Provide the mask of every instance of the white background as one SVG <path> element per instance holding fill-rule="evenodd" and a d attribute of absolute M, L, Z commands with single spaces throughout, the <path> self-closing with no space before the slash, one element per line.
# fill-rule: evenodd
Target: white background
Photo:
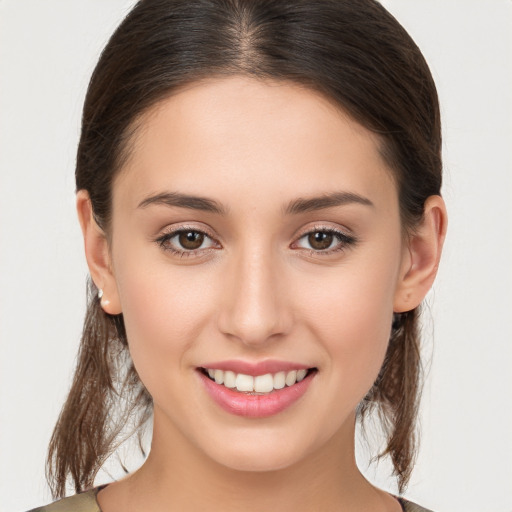
<path fill-rule="evenodd" d="M 422 448 L 407 496 L 439 512 L 512 512 L 512 62 L 512 2 L 508 0 L 386 0 L 385 5 L 409 31 L 427 57 L 438 86 L 443 114 L 445 177 L 443 193 L 450 213 L 449 234 L 438 281 L 429 299 L 432 320 L 428 322 L 427 354 L 432 356 L 422 410 Z M 70 381 L 84 313 L 86 268 L 74 208 L 74 161 L 82 103 L 87 83 L 102 46 L 133 2 L 125 0 L 0 0 L 0 510 L 17 512 L 51 501 L 43 479 L 46 446 Z M 384 482 L 383 472 L 376 472 L 376 482 Z"/>

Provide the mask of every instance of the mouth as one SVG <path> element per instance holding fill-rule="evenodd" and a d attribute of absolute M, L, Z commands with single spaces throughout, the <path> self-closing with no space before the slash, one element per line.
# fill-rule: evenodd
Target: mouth
<path fill-rule="evenodd" d="M 199 368 L 199 371 L 209 379 L 217 384 L 234 391 L 255 396 L 262 395 L 267 395 L 276 391 L 281 390 L 287 387 L 291 387 L 302 381 L 318 369 L 314 368 L 304 369 L 304 368 L 278 372 L 273 374 L 269 373 L 254 376 L 242 373 L 237 373 L 233 371 L 211 368 Z"/>
<path fill-rule="evenodd" d="M 215 403 L 228 413 L 248 418 L 263 418 L 276 415 L 290 407 L 301 399 L 306 393 L 318 372 L 318 368 L 289 368 L 271 373 L 266 367 L 267 374 L 253 368 L 246 370 L 253 374 L 235 372 L 234 369 L 207 367 L 199 367 L 197 372 L 207 394 Z"/>

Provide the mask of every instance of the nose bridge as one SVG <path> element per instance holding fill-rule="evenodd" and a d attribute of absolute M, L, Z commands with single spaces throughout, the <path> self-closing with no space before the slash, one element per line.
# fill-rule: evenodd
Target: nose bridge
<path fill-rule="evenodd" d="M 232 255 L 227 277 L 226 290 L 227 296 L 220 317 L 220 329 L 226 334 L 234 336 L 247 345 L 259 345 L 266 342 L 272 336 L 285 333 L 289 328 L 290 316 L 286 302 L 286 298 L 282 293 L 282 275 L 279 258 L 271 249 L 267 242 L 266 246 L 245 245 L 237 253 Z"/>

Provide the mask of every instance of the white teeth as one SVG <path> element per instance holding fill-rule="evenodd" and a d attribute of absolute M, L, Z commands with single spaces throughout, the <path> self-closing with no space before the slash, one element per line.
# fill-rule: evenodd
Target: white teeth
<path fill-rule="evenodd" d="M 221 370 L 216 369 L 214 373 L 214 378 L 216 383 L 219 384 L 223 384 L 224 380 L 224 372 Z"/>
<path fill-rule="evenodd" d="M 238 374 L 236 378 L 236 389 L 239 391 L 246 392 L 250 392 L 254 391 L 254 377 L 248 375 L 242 374 Z"/>
<path fill-rule="evenodd" d="M 305 377 L 307 373 L 307 370 L 303 369 L 297 371 L 297 377 L 296 375 L 297 382 L 298 382 L 302 381 Z"/>
<path fill-rule="evenodd" d="M 288 372 L 285 379 L 285 382 L 287 386 L 291 386 L 296 383 L 297 373 L 297 371 L 295 370 L 291 370 L 293 371 Z"/>
<path fill-rule="evenodd" d="M 273 390 L 274 386 L 274 380 L 272 374 L 267 374 L 263 375 L 254 377 L 254 391 L 261 393 L 267 393 Z"/>
<path fill-rule="evenodd" d="M 274 375 L 274 389 L 281 389 L 285 387 L 285 380 L 286 376 L 285 372 L 278 372 L 278 373 Z"/>
<path fill-rule="evenodd" d="M 230 371 L 225 371 L 224 374 L 224 386 L 228 387 L 229 388 L 235 388 L 236 386 L 236 375 L 234 372 Z"/>
<path fill-rule="evenodd" d="M 249 375 L 241 374 L 237 374 L 232 371 L 225 371 L 218 369 L 207 369 L 208 376 L 217 383 L 231 389 L 236 388 L 237 391 L 242 392 L 271 393 L 271 391 L 282 389 L 286 386 L 291 386 L 298 382 L 300 382 L 304 379 L 308 372 L 306 369 L 294 370 L 287 372 L 282 371 L 275 374 L 265 374 L 254 377 Z"/>

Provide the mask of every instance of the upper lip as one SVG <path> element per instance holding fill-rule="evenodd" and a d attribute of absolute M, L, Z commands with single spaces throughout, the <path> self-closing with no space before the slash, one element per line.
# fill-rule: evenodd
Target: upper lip
<path fill-rule="evenodd" d="M 300 363 L 276 360 L 266 360 L 255 362 L 239 360 L 226 360 L 222 361 L 209 362 L 201 365 L 201 368 L 210 369 L 216 369 L 253 376 L 268 374 L 274 374 L 278 372 L 313 368 L 311 366 L 305 365 Z"/>

